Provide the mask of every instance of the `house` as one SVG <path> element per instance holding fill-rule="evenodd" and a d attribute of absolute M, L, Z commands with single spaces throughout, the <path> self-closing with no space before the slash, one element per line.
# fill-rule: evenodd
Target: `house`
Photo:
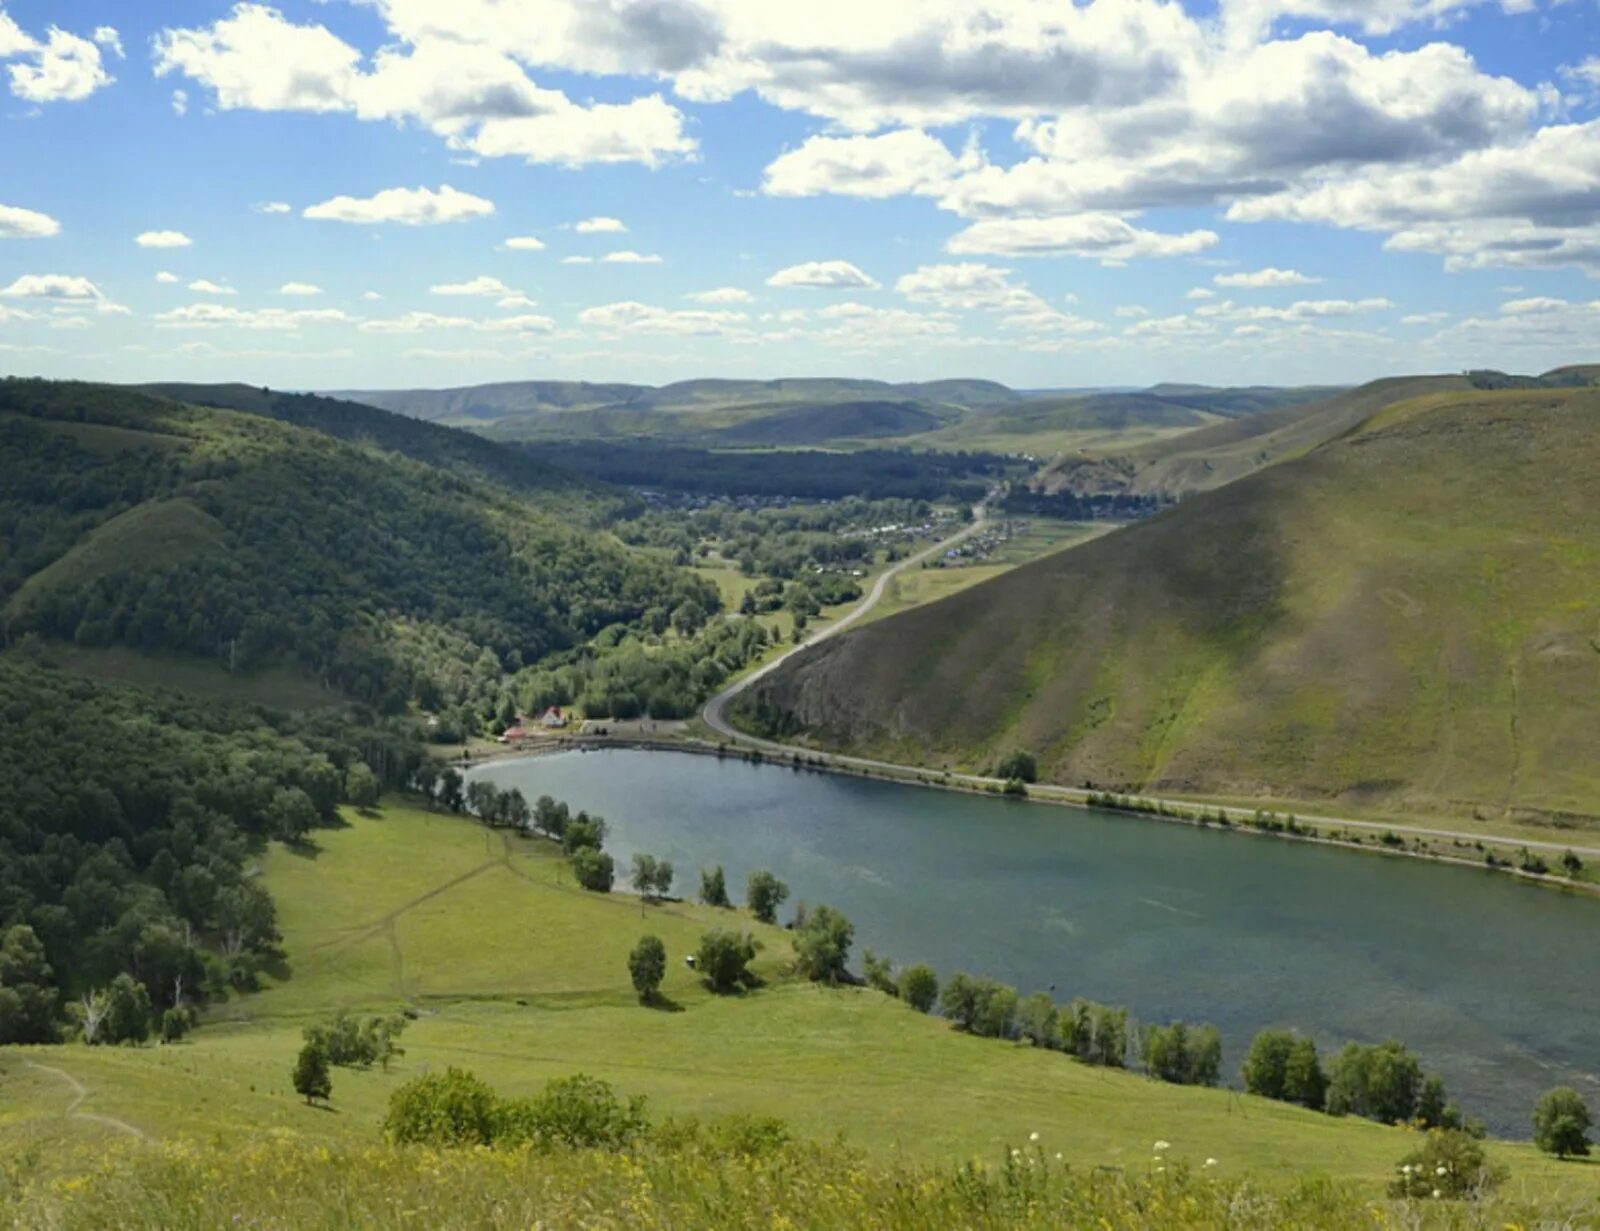
<path fill-rule="evenodd" d="M 529 734 L 528 730 L 520 725 L 507 728 L 502 734 L 502 739 L 506 741 L 512 741 L 528 738 Z"/>
<path fill-rule="evenodd" d="M 559 706 L 551 706 L 543 714 L 540 721 L 545 728 L 554 729 L 564 728 L 568 721 Z"/>

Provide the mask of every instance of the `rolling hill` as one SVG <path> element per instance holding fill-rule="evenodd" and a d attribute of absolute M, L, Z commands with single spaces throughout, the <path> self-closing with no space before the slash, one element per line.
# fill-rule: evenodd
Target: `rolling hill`
<path fill-rule="evenodd" d="M 356 699 L 395 708 L 417 694 L 453 699 L 470 680 L 493 677 L 665 603 L 669 610 L 690 597 L 714 611 L 716 592 L 686 571 L 645 559 L 586 525 L 600 489 L 478 438 L 369 409 L 237 389 L 190 393 L 251 405 L 244 411 L 199 406 L 112 386 L 11 380 L 0 382 L 0 469 L 9 477 L 0 506 L 0 618 L 8 641 L 27 633 L 98 647 L 179 653 L 237 670 L 289 666 Z M 298 419 L 348 434 L 351 441 L 279 420 Z"/>
<path fill-rule="evenodd" d="M 819 644 L 761 682 L 745 701 L 753 725 L 915 763 L 988 766 L 1009 748 L 1032 749 L 1050 781 L 1206 795 L 1341 800 L 1377 807 L 1600 820 L 1600 601 L 1592 581 L 1600 564 L 1600 513 L 1591 494 L 1600 467 L 1600 390 L 1430 393 L 1391 405 L 1316 448 L 1186 501 L 1156 517 L 926 606 Z"/>

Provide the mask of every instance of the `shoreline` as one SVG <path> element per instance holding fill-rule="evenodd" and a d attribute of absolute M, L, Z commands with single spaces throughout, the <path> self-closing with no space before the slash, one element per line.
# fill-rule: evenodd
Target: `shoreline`
<path fill-rule="evenodd" d="M 1549 873 L 1535 873 L 1507 863 L 1492 866 L 1462 854 L 1386 844 L 1380 835 L 1408 833 L 1457 844 L 1465 840 L 1443 831 L 1328 818 L 1305 818 L 1272 810 L 1206 804 L 1166 797 L 1135 796 L 1159 808 L 1187 810 L 1187 814 L 1101 805 L 1087 798 L 1088 792 L 1049 784 L 1029 784 L 1026 797 L 1001 796 L 999 780 L 885 764 L 852 765 L 833 754 L 795 748 L 780 754 L 734 742 L 714 743 L 692 736 L 653 739 L 639 736 L 551 736 L 519 746 L 483 750 L 447 762 L 464 771 L 512 759 L 535 759 L 565 753 L 607 749 L 682 753 L 890 782 L 1025 803 L 1089 810 L 1228 833 L 1328 846 L 1357 852 L 1410 858 L 1501 875 L 1532 886 L 1600 897 L 1600 884 Z M 1471 839 L 1488 850 L 1551 849 L 1552 844 L 1490 837 Z M 1282 821 L 1293 817 L 1297 831 L 1263 829 L 1252 823 L 1257 811 Z M 1377 834 L 1371 842 L 1349 835 L 1350 825 Z M 1321 832 L 1323 826 L 1344 826 L 1347 837 Z M 1590 847 L 1572 847 L 1573 851 L 1600 858 Z M 1214 819 L 1219 811 L 1229 819 L 1225 825 Z"/>

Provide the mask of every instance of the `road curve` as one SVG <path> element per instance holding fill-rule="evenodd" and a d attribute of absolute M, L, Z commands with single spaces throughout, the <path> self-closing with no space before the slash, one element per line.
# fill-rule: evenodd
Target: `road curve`
<path fill-rule="evenodd" d="M 732 727 L 725 718 L 726 705 L 736 696 L 800 652 L 855 625 L 876 606 L 885 593 L 889 582 L 904 571 L 956 546 L 987 526 L 987 504 L 980 503 L 973 508 L 973 520 L 961 531 L 906 558 L 880 574 L 864 597 L 849 611 L 805 641 L 793 647 L 756 670 L 738 679 L 709 699 L 702 712 L 703 720 L 719 735 L 754 746 L 787 753 L 797 749 L 752 737 Z M 846 762 L 851 758 L 835 758 Z"/>

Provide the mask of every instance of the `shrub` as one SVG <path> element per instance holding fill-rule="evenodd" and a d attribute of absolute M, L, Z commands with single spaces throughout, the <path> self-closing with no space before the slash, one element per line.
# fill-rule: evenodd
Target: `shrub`
<path fill-rule="evenodd" d="M 503 1102 L 494 1110 L 492 1140 L 497 1144 L 526 1144 L 614 1150 L 624 1148 L 645 1133 L 644 1099 L 635 1097 L 623 1105 L 608 1083 L 582 1074 L 550 1081 L 541 1093 L 531 1098 Z"/>
<path fill-rule="evenodd" d="M 899 977 L 898 986 L 900 998 L 917 1011 L 924 1013 L 929 1013 L 938 1001 L 939 987 L 937 976 L 931 967 L 919 963 L 902 970 Z"/>
<path fill-rule="evenodd" d="M 1455 1129 L 1430 1130 L 1424 1144 L 1401 1160 L 1398 1176 L 1390 1183 L 1389 1195 L 1400 1198 L 1455 1199 L 1487 1195 L 1506 1179 L 1506 1169 L 1489 1164 L 1481 1143 L 1469 1134 Z"/>
<path fill-rule="evenodd" d="M 1533 1113 L 1534 1143 L 1540 1150 L 1563 1158 L 1588 1155 L 1591 1147 L 1587 1135 L 1591 1122 L 1590 1113 L 1582 1097 L 1572 1088 L 1559 1087 L 1549 1091 L 1540 1098 Z"/>
<path fill-rule="evenodd" d="M 581 887 L 594 892 L 607 893 L 614 887 L 615 867 L 613 857 L 593 847 L 584 846 L 577 849 L 572 855 L 570 861 L 575 878 Z"/>
<path fill-rule="evenodd" d="M 710 990 L 719 994 L 728 994 L 756 984 L 756 977 L 749 967 L 757 951 L 757 944 L 750 936 L 719 928 L 704 933 L 696 955 L 696 963 Z"/>
<path fill-rule="evenodd" d="M 853 936 L 853 926 L 842 913 L 826 905 L 819 905 L 808 914 L 804 926 L 797 931 L 795 939 L 796 967 L 801 974 L 812 981 L 835 983 L 848 979 L 846 965 Z"/>
<path fill-rule="evenodd" d="M 662 940 L 652 935 L 643 936 L 629 955 L 628 964 L 631 979 L 641 1002 L 647 1004 L 655 1000 L 666 971 L 666 952 Z"/>
<path fill-rule="evenodd" d="M 407 1083 L 391 1096 L 383 1130 L 389 1140 L 398 1144 L 416 1143 L 443 1146 L 488 1145 L 494 1140 L 496 1100 L 492 1091 L 471 1073 L 451 1067 L 446 1072 L 423 1075 Z"/>
<path fill-rule="evenodd" d="M 1037 782 L 1037 765 L 1034 756 L 1030 753 L 1018 750 L 1009 754 L 998 763 L 993 776 L 1001 779 L 1018 781 L 1025 784 Z"/>
<path fill-rule="evenodd" d="M 868 948 L 863 954 L 863 967 L 865 981 L 869 987 L 894 997 L 899 997 L 899 986 L 893 974 L 891 961 L 886 958 L 879 958 Z"/>

